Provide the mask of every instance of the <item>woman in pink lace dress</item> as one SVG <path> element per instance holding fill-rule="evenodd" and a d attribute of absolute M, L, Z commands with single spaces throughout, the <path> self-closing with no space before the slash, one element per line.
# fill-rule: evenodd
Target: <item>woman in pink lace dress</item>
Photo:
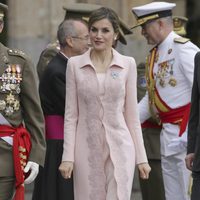
<path fill-rule="evenodd" d="M 150 168 L 148 164 L 144 147 L 139 118 L 137 105 L 136 86 L 136 64 L 133 58 L 119 54 L 112 46 L 118 38 L 119 31 L 119 20 L 115 12 L 111 9 L 103 7 L 92 13 L 89 22 L 90 40 L 92 44 L 92 48 L 82 55 L 70 58 L 68 62 L 66 84 L 66 92 L 67 98 L 65 112 L 64 150 L 61 164 L 59 168 L 64 178 L 70 178 L 73 169 L 75 200 L 130 200 L 135 164 L 140 172 L 140 176 L 145 179 L 149 177 Z"/>

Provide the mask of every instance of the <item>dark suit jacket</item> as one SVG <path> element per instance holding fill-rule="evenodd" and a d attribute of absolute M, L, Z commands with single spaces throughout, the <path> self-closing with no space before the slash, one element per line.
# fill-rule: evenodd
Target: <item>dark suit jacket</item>
<path fill-rule="evenodd" d="M 200 171 L 200 115 L 200 90 L 200 52 L 198 52 L 195 57 L 195 61 L 194 78 L 193 86 L 192 90 L 191 107 L 189 123 L 188 128 L 188 142 L 187 153 L 195 153 L 195 158 L 193 164 L 193 171 Z"/>
<path fill-rule="evenodd" d="M 42 77 L 40 83 L 39 87 L 39 91 L 40 95 L 42 108 L 44 113 L 44 115 L 59 115 L 64 116 L 65 103 L 66 77 L 66 70 L 67 60 L 68 60 L 63 54 L 59 53 L 57 53 L 55 57 L 51 60 Z"/>

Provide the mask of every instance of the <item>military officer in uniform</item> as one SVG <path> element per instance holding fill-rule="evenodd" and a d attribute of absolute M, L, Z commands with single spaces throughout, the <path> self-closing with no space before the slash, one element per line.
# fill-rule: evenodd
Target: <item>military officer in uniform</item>
<path fill-rule="evenodd" d="M 84 3 L 74 3 L 63 7 L 63 8 L 66 12 L 64 19 L 75 18 L 80 18 L 86 21 L 88 21 L 90 13 L 95 10 L 101 7 L 100 5 Z M 59 44 L 57 40 L 56 42 L 49 44 L 42 52 L 39 59 L 37 66 L 37 70 L 39 78 L 40 80 L 47 65 L 50 61 L 59 51 Z M 132 34 L 132 32 L 131 30 L 121 18 L 120 21 L 120 28 L 121 26 L 119 37 L 116 41 L 115 46 L 116 47 L 118 41 L 125 45 L 127 44 L 127 42 L 125 38 L 125 35 Z"/>
<path fill-rule="evenodd" d="M 36 71 L 31 61 L 22 51 L 9 49 L 0 42 L 0 200 L 7 200 L 12 199 L 14 193 L 16 200 L 24 200 L 24 183 L 31 183 L 37 175 L 39 165 L 43 165 L 44 161 L 45 153 L 44 126 L 44 120 L 39 97 L 37 85 Z M 0 32 L 2 32 L 4 24 L 3 19 L 8 7 L 0 2 Z"/>
<path fill-rule="evenodd" d="M 189 200 L 188 190 L 190 173 L 185 166 L 184 159 L 186 154 L 188 114 L 190 109 L 190 100 L 194 68 L 194 57 L 199 48 L 193 44 L 188 39 L 178 36 L 173 30 L 172 10 L 175 6 L 175 3 L 159 2 L 154 2 L 152 3 L 137 7 L 133 7 L 132 10 L 137 20 L 137 25 L 142 27 L 141 33 L 146 39 L 149 45 L 153 45 L 149 56 L 147 57 L 146 68 L 147 92 L 144 98 L 139 102 L 140 118 L 142 123 L 146 121 L 152 115 L 162 127 L 160 138 L 161 146 L 161 163 L 164 183 L 165 195 L 166 200 L 170 200 L 174 199 L 179 200 Z"/>
<path fill-rule="evenodd" d="M 140 183 L 143 200 L 149 200 L 153 199 L 160 200 L 165 200 L 165 196 L 164 189 L 162 173 L 161 168 L 160 144 L 160 138 L 161 126 L 157 125 L 155 121 L 154 121 L 152 117 L 151 119 L 142 124 L 143 130 L 143 137 L 148 159 L 148 161 L 151 167 L 151 172 L 148 181 L 145 181 L 140 178 Z M 138 76 L 137 88 L 138 94 L 138 100 L 140 101 L 145 94 L 146 90 L 145 66 L 145 63 L 140 63 L 137 68 Z M 185 26 L 187 21 L 188 21 L 186 17 L 180 16 L 173 16 L 173 29 L 178 35 L 185 36 L 186 34 Z"/>

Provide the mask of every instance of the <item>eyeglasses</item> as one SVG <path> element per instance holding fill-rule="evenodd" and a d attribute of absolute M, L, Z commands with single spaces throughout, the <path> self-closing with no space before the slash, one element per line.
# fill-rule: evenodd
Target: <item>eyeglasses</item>
<path fill-rule="evenodd" d="M 70 36 L 73 38 L 83 40 L 87 40 L 88 41 L 89 40 L 89 36 L 82 37 L 74 36 Z"/>

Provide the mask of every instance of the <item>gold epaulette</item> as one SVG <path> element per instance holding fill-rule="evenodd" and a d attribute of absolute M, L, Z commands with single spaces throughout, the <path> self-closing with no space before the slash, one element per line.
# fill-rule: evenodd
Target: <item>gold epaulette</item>
<path fill-rule="evenodd" d="M 190 41 L 190 39 L 182 37 L 177 37 L 179 38 L 174 38 L 174 42 L 182 44 L 188 43 L 186 42 Z"/>

